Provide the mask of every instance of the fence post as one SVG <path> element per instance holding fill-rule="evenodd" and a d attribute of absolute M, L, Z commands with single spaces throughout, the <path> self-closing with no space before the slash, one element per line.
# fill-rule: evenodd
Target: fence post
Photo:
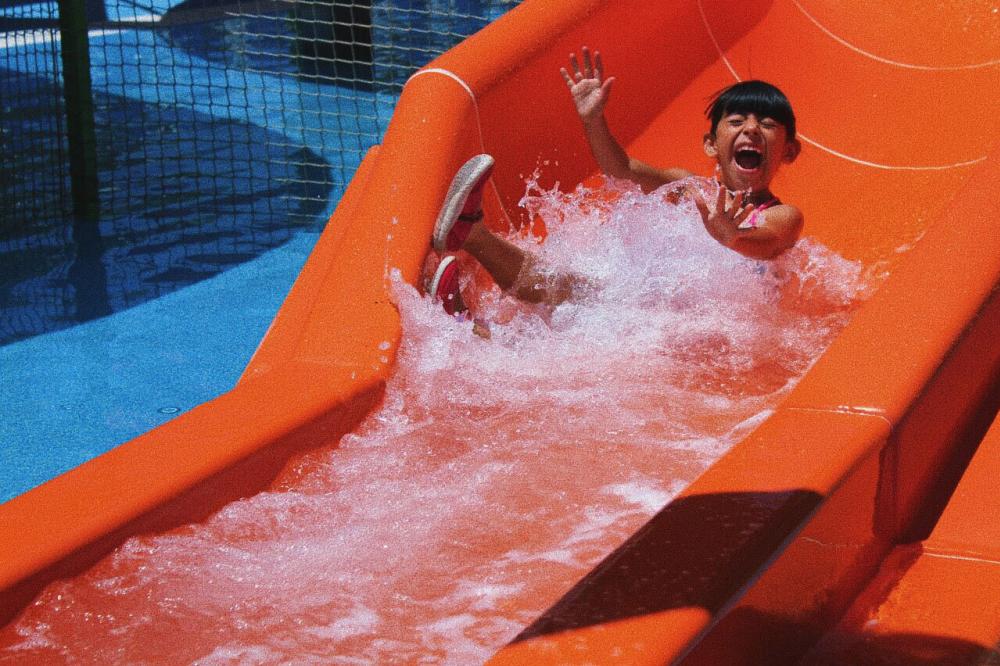
<path fill-rule="evenodd" d="M 371 0 L 301 0 L 297 3 L 298 11 L 296 26 L 300 67 L 303 72 L 329 78 L 357 89 L 371 89 L 373 85 L 372 20 Z"/>
<path fill-rule="evenodd" d="M 67 123 L 71 186 L 74 215 L 78 221 L 86 220 L 96 222 L 100 215 L 97 171 L 96 142 L 94 126 L 94 108 L 92 96 L 86 7 L 85 0 L 58 0 L 63 76 L 63 86 Z"/>

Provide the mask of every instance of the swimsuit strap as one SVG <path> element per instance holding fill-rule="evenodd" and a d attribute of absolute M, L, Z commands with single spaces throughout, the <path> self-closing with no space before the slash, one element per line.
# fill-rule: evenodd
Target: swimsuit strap
<path fill-rule="evenodd" d="M 749 217 L 744 224 L 745 224 L 750 228 L 756 228 L 758 225 L 758 216 L 766 209 L 781 204 L 780 200 L 776 197 L 772 197 L 771 199 L 755 207 Z M 741 228 L 746 228 L 741 225 Z"/>

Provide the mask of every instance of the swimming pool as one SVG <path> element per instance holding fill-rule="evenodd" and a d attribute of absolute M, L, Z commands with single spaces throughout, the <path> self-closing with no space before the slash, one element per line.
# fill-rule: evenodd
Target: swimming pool
<path fill-rule="evenodd" d="M 205 3 L 105 3 L 104 12 L 117 26 L 90 29 L 96 131 L 99 144 L 102 219 L 87 241 L 67 222 L 65 152 L 58 106 L 38 101 L 58 94 L 58 42 L 46 28 L 18 29 L 13 20 L 53 15 L 53 3 L 5 4 L 0 42 L 5 154 L 25 156 L 4 161 L 3 227 L 0 231 L 0 394 L 8 415 L 0 425 L 0 501 L 4 501 L 231 388 L 257 346 L 366 149 L 379 141 L 407 73 L 510 7 L 514 2 L 432 3 L 419 7 L 405 1 L 374 3 L 375 56 L 386 85 L 370 91 L 298 75 L 289 35 L 291 15 L 236 4 L 210 21 L 184 22 L 185 9 L 204 10 Z M 164 23 L 164 28 L 122 29 L 122 21 Z M 27 190 L 37 193 L 43 204 L 27 200 Z"/>

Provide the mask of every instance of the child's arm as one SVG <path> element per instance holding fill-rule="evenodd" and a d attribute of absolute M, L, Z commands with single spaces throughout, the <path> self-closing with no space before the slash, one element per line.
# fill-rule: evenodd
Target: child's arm
<path fill-rule="evenodd" d="M 742 204 L 744 193 L 738 193 L 727 208 L 727 194 L 725 188 L 720 188 L 719 198 L 712 209 L 699 195 L 695 195 L 695 200 L 707 232 L 722 245 L 750 258 L 765 260 L 774 258 L 793 246 L 799 237 L 803 224 L 803 217 L 800 211 L 793 206 L 782 204 L 758 213 L 759 224 L 754 228 L 739 229 L 740 224 L 751 216 L 754 206 Z"/>
<path fill-rule="evenodd" d="M 592 152 L 603 173 L 612 177 L 630 180 L 640 185 L 644 191 L 649 192 L 664 184 L 691 175 L 683 169 L 659 169 L 629 156 L 612 134 L 606 122 L 603 111 L 615 77 L 603 78 L 603 65 L 600 53 L 595 51 L 592 58 L 588 47 L 582 47 L 583 65 L 582 70 L 575 54 L 570 54 L 570 66 L 573 71 L 572 75 L 565 67 L 560 70 L 570 90 Z"/>

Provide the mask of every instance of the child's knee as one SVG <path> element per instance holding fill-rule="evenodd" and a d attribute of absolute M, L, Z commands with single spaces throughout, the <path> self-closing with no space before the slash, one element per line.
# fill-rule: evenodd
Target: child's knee
<path fill-rule="evenodd" d="M 519 300 L 533 304 L 543 304 L 551 306 L 556 306 L 571 298 L 577 281 L 573 276 L 560 273 L 548 274 L 535 273 L 530 275 L 521 275 L 511 291 Z"/>
<path fill-rule="evenodd" d="M 520 285 L 515 285 L 513 292 L 515 297 L 519 300 L 532 304 L 538 304 L 547 301 L 548 291 L 543 284 L 537 282 Z"/>

